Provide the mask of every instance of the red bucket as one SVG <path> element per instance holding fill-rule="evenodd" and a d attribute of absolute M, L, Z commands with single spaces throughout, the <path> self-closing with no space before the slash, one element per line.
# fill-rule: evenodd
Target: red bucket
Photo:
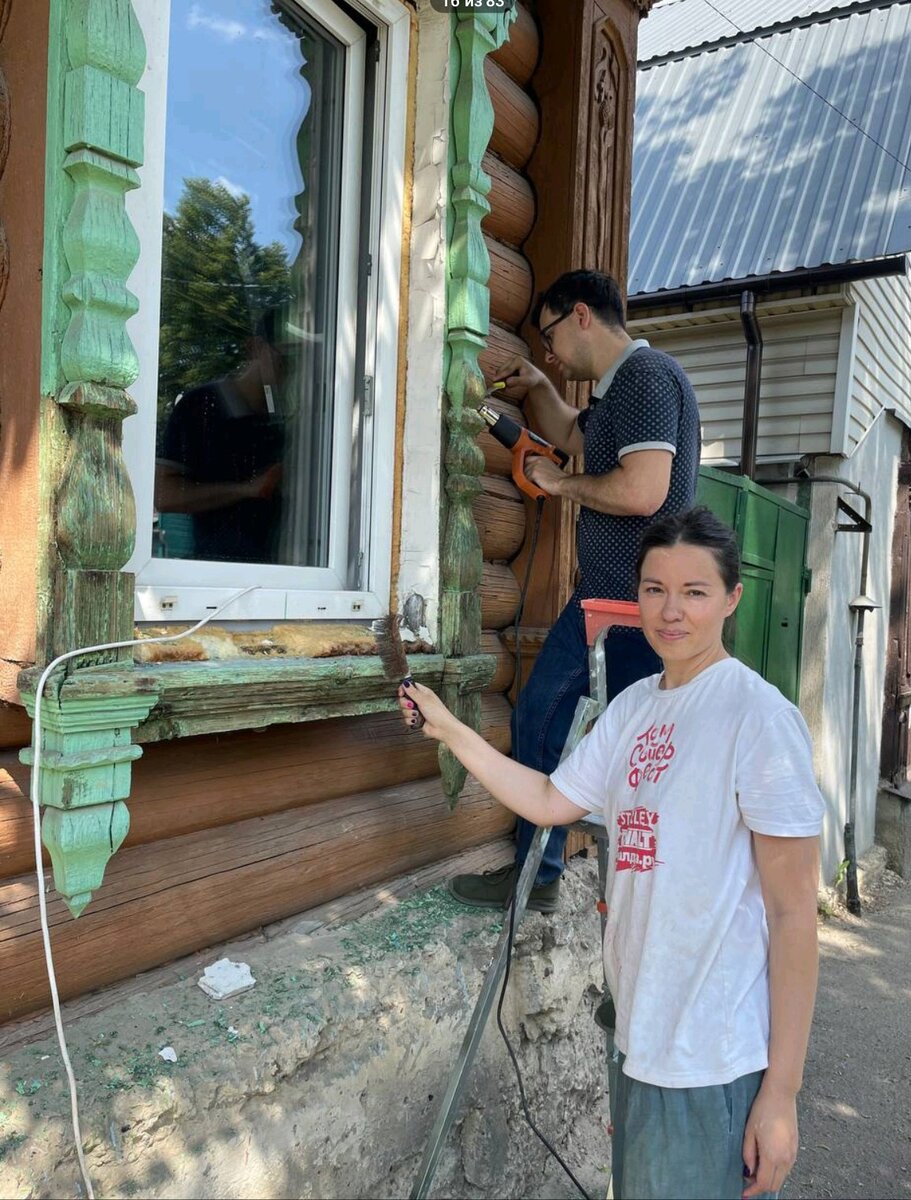
<path fill-rule="evenodd" d="M 593 645 L 599 632 L 604 628 L 616 625 L 642 627 L 638 602 L 596 599 L 583 599 L 581 603 L 585 619 L 586 638 L 589 646 Z"/>

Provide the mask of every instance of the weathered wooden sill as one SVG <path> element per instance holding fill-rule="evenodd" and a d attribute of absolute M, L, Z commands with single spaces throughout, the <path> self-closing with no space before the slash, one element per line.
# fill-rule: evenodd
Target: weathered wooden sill
<path fill-rule="evenodd" d="M 134 692 L 158 696 L 147 718 L 134 729 L 133 742 L 149 743 L 173 738 L 372 713 L 395 707 L 395 686 L 384 676 L 378 656 L 348 656 L 332 658 L 267 658 L 244 661 L 107 665 L 76 670 L 60 685 L 59 700 L 64 709 L 68 700 L 103 701 Z M 493 675 L 496 663 L 494 655 L 480 654 L 448 659 L 437 654 L 412 656 L 408 661 L 415 679 L 437 690 L 445 681 L 468 693 L 482 691 Z"/>

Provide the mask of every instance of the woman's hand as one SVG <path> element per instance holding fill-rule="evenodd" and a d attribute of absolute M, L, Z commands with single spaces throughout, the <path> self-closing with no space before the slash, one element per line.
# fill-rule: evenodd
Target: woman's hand
<path fill-rule="evenodd" d="M 743 1196 L 747 1198 L 779 1191 L 796 1159 L 798 1147 L 798 1130 L 796 1110 L 796 1096 L 789 1091 L 780 1089 L 766 1079 L 763 1083 L 754 1101 L 746 1124 L 743 1145 L 743 1159 L 749 1174 Z"/>
<path fill-rule="evenodd" d="M 414 681 L 408 686 L 400 686 L 398 691 L 400 707 L 407 725 L 412 728 L 419 725 L 418 711 L 424 719 L 423 734 L 440 741 L 446 742 L 462 725 L 432 690 Z"/>

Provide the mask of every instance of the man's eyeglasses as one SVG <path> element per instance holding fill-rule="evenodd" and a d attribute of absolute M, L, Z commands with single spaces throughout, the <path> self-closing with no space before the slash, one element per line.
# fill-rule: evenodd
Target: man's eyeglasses
<path fill-rule="evenodd" d="M 548 353 L 553 353 L 553 347 L 551 331 L 558 325 L 572 314 L 572 308 L 568 311 L 539 329 L 539 335 L 545 350 Z"/>

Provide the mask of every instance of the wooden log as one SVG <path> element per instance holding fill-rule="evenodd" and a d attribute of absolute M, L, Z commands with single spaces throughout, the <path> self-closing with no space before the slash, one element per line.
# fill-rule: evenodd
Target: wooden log
<path fill-rule="evenodd" d="M 499 633 L 493 630 L 487 630 L 482 632 L 480 643 L 480 652 L 494 655 L 498 661 L 496 671 L 487 689 L 488 693 L 503 694 L 508 690 L 514 677 L 515 667 L 514 659 L 505 645 Z M 497 745 L 500 750 L 506 751 L 502 745 Z"/>
<path fill-rule="evenodd" d="M 481 475 L 482 490 L 490 495 L 517 503 L 522 503 L 522 494 L 513 482 L 498 476 Z"/>
<path fill-rule="evenodd" d="M 34 868 L 34 844 L 32 807 L 29 796 L 30 770 L 19 762 L 16 751 L 0 753 L 0 879 L 16 876 Z M 43 860 L 46 865 L 51 865 L 48 853 L 44 849 Z"/>
<path fill-rule="evenodd" d="M 504 325 L 515 328 L 521 323 L 531 304 L 533 283 L 530 265 L 521 253 L 490 237 L 485 237 L 490 260 L 490 316 Z"/>
<path fill-rule="evenodd" d="M 530 350 L 528 344 L 514 333 L 491 321 L 486 348 L 479 354 L 479 364 L 486 379 L 491 382 L 500 375 L 505 364 L 517 356 L 530 357 Z M 524 393 L 516 390 L 508 390 L 502 393 L 504 398 L 516 403 L 524 398 Z"/>
<path fill-rule="evenodd" d="M 502 629 L 514 620 L 520 597 L 520 584 L 509 566 L 500 564 L 484 562 L 481 585 L 481 606 L 482 626 L 486 629 Z"/>
<path fill-rule="evenodd" d="M 485 61 L 485 77 L 494 111 L 494 127 L 489 148 L 517 170 L 523 168 L 530 158 L 539 135 L 539 115 L 537 105 L 530 95 L 511 79 L 505 71 L 488 57 Z"/>
<path fill-rule="evenodd" d="M 496 838 L 512 827 L 514 817 L 471 779 L 456 810 L 450 814 L 438 777 L 383 791 L 350 796 L 122 851 L 113 857 L 102 890 L 77 922 L 54 895 L 47 906 L 59 987 L 62 998 L 76 996 L 314 906 Z M 35 879 L 27 874 L 0 885 L 0 1021 L 46 1007 L 50 1000 L 40 939 Z"/>
<path fill-rule="evenodd" d="M 510 27 L 508 40 L 490 56 L 518 85 L 525 85 L 531 77 L 538 62 L 540 43 L 538 27 L 534 18 L 526 6 L 520 3 L 516 8 L 516 18 Z"/>
<path fill-rule="evenodd" d="M 533 226 L 535 214 L 535 204 L 534 193 L 527 179 L 496 156 L 488 153 L 483 159 L 482 166 L 491 179 L 491 188 L 488 198 L 492 210 L 482 221 L 482 228 L 485 233 L 517 248 L 528 236 Z"/>
<path fill-rule="evenodd" d="M 313 725 L 273 727 L 267 731 L 205 736 L 149 745 L 133 767 L 132 791 L 128 801 L 132 824 L 123 847 L 132 847 L 380 787 L 391 787 L 438 774 L 436 743 L 405 730 L 397 713 L 387 712 L 356 718 L 340 718 Z M 28 770 L 11 754 L 0 756 L 0 879 L 29 872 L 34 862 L 31 807 L 28 798 Z M 509 708 L 502 696 L 492 692 L 481 699 L 481 734 L 501 751 L 509 748 Z"/>
<path fill-rule="evenodd" d="M 42 259 L 51 260 L 57 251 L 44 241 L 44 202 L 47 197 L 49 219 L 63 221 L 62 210 L 51 219 L 52 198 L 60 195 L 51 180 L 61 179 L 62 160 L 51 166 L 46 162 L 48 133 L 58 115 L 48 113 L 48 39 L 48 13 L 48 3 L 17 4 L 2 0 L 0 10 L 0 178 L 0 403 L 2 407 L 2 499 L 0 503 L 0 546 L 3 550 L 0 577 L 0 699 L 18 704 L 17 676 L 23 665 L 34 662 L 36 634 L 47 619 L 38 597 L 46 604 L 50 497 L 54 487 L 48 483 L 57 464 L 51 463 L 52 420 L 49 401 L 36 402 L 43 388 L 41 370 L 58 351 L 63 329 L 46 346 L 42 361 L 42 321 L 48 302 L 59 303 L 59 287 L 42 280 Z M 108 226 L 96 203 L 91 210 L 100 227 Z M 107 11 L 100 23 L 105 25 L 105 38 L 114 22 Z M 112 197 L 107 193 L 101 207 L 106 212 Z M 96 111 L 89 102 L 85 110 Z"/>
<path fill-rule="evenodd" d="M 32 734 L 31 721 L 24 708 L 0 702 L 0 748 L 22 748 L 30 743 Z"/>
<path fill-rule="evenodd" d="M 510 481 L 489 475 L 485 480 L 490 480 L 492 486 L 479 493 L 473 504 L 473 513 L 481 541 L 483 555 L 486 560 L 506 562 L 515 557 L 523 543 L 526 529 L 525 508 L 517 489 Z M 498 492 L 493 485 L 499 483 L 502 491 Z"/>

